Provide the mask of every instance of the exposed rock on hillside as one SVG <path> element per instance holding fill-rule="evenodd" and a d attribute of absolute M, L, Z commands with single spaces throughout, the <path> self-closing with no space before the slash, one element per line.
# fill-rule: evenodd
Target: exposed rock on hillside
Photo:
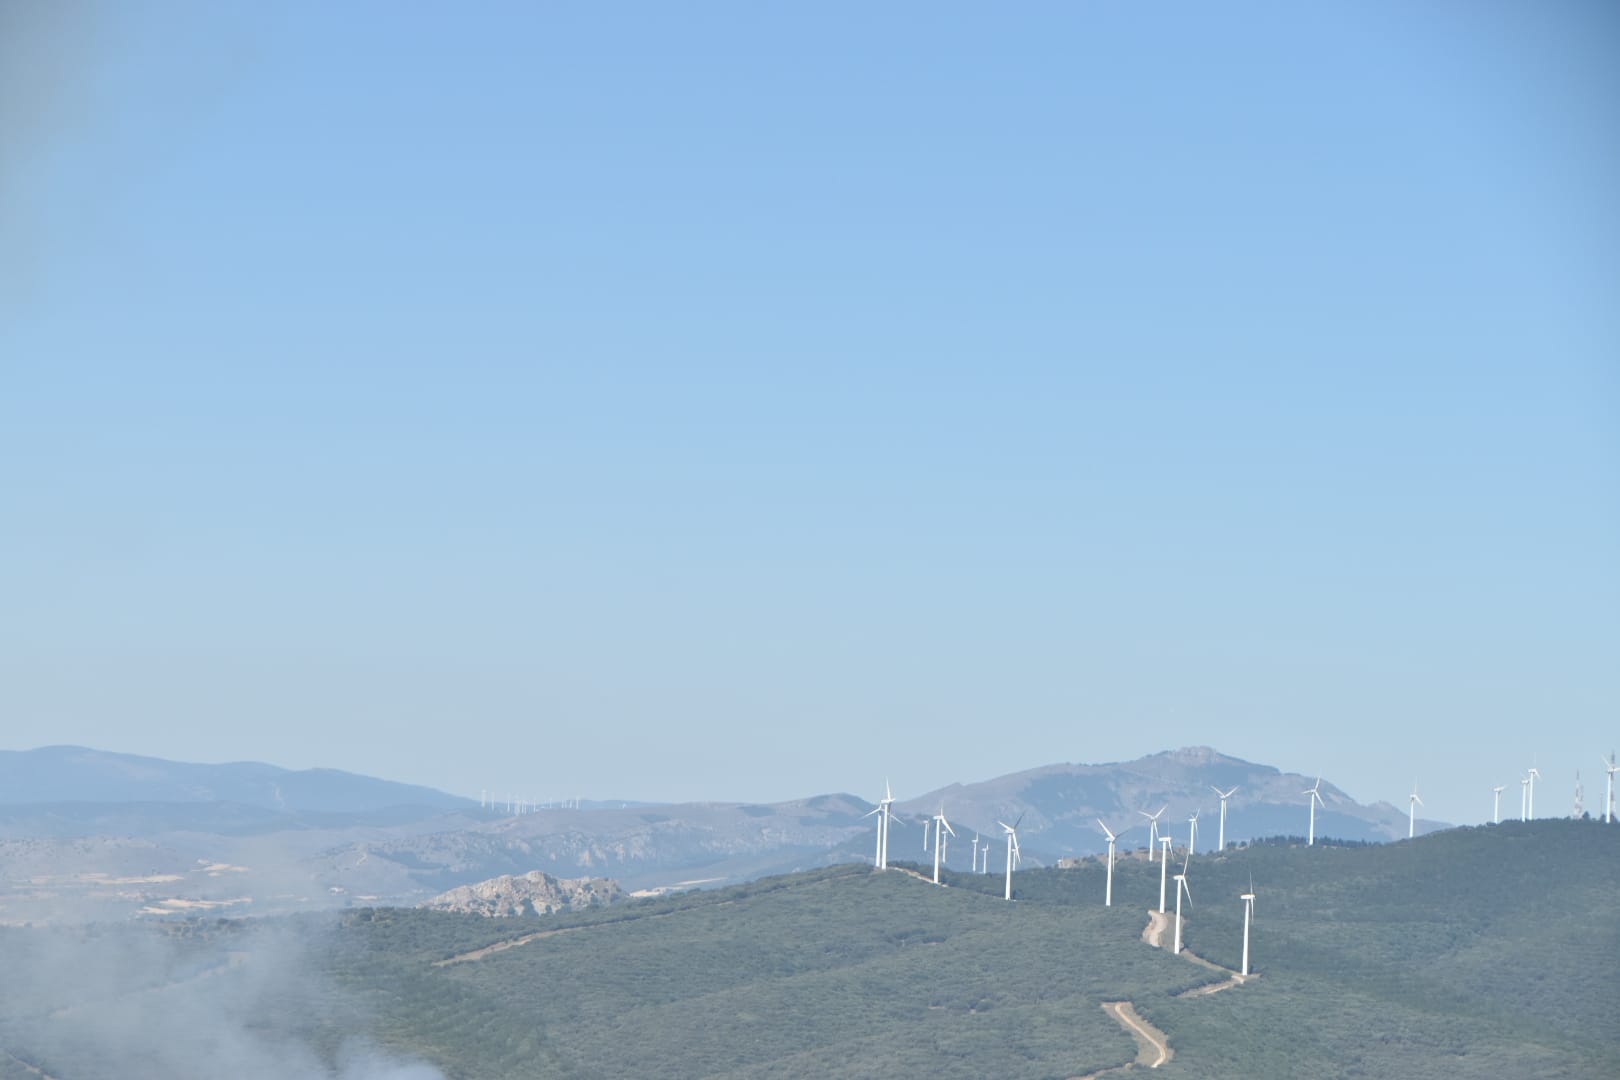
<path fill-rule="evenodd" d="M 423 903 L 420 907 L 483 915 L 487 917 L 541 915 L 605 905 L 625 900 L 628 896 L 615 880 L 604 878 L 558 878 L 537 870 L 521 875 L 503 875 L 484 881 L 451 889 Z"/>

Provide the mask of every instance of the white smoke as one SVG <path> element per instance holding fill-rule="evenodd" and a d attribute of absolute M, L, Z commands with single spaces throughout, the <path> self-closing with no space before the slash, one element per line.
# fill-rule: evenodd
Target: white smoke
<path fill-rule="evenodd" d="M 437 1067 L 382 1051 L 365 1037 L 366 1018 L 328 984 L 296 924 L 264 924 L 188 937 L 148 925 L 51 929 L 3 928 L 0 937 L 0 1053 L 72 1080 L 117 1080 L 137 1076 L 247 1080 L 444 1080 Z M 329 1039 L 334 1016 L 346 1033 L 338 1046 L 323 1053 L 316 1042 Z"/>

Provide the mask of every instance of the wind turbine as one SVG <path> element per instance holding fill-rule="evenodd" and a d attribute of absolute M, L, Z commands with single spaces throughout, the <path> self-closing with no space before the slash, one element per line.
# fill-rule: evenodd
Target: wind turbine
<path fill-rule="evenodd" d="M 1015 823 L 1011 826 L 997 820 L 1005 832 L 1007 843 L 1006 881 L 1004 898 L 1009 901 L 1012 899 L 1012 875 L 1016 864 L 1021 858 L 1016 830 L 1023 817 L 1022 813 Z"/>
<path fill-rule="evenodd" d="M 1250 927 L 1254 910 L 1255 896 L 1252 878 L 1250 891 L 1240 896 L 1245 905 L 1244 912 L 1244 922 L 1241 976 L 1246 979 L 1249 975 L 1249 959 Z"/>
<path fill-rule="evenodd" d="M 1527 798 L 1527 794 L 1528 786 L 1531 782 L 1528 776 L 1521 778 L 1521 822 L 1528 821 Z"/>
<path fill-rule="evenodd" d="M 1415 808 L 1424 804 L 1417 792 L 1415 784 L 1414 789 L 1409 798 L 1409 841 L 1415 837 Z"/>
<path fill-rule="evenodd" d="M 1098 818 L 1098 824 L 1107 837 L 1108 848 L 1105 896 L 1105 906 L 1111 906 L 1112 884 L 1112 874 L 1114 866 L 1116 835 Z"/>
<path fill-rule="evenodd" d="M 1187 861 L 1184 861 L 1183 871 L 1173 877 L 1177 884 L 1176 897 L 1176 914 L 1173 952 L 1178 955 L 1182 950 L 1182 918 L 1181 907 L 1182 897 L 1185 892 L 1189 908 L 1191 907 L 1190 887 L 1187 885 L 1186 878 Z M 1190 861 L 1190 851 L 1187 855 Z"/>
<path fill-rule="evenodd" d="M 1493 788 L 1494 801 L 1493 802 L 1493 824 L 1500 824 L 1500 796 L 1505 787 L 1500 785 Z"/>
<path fill-rule="evenodd" d="M 1196 834 L 1198 821 L 1201 810 L 1195 810 L 1188 819 L 1190 831 L 1189 839 L 1188 856 L 1196 850 Z"/>
<path fill-rule="evenodd" d="M 1150 864 L 1154 859 L 1154 846 L 1158 838 L 1158 819 L 1168 808 L 1167 804 L 1159 811 L 1150 815 L 1144 811 L 1136 811 L 1149 820 L 1150 828 L 1150 834 L 1148 846 Z"/>
<path fill-rule="evenodd" d="M 887 869 L 889 827 L 892 817 L 892 806 L 894 799 L 887 778 L 885 784 L 885 796 L 874 810 L 863 816 L 878 816 L 878 823 L 875 860 L 875 867 L 879 869 Z"/>
<path fill-rule="evenodd" d="M 1528 797 L 1527 812 L 1530 819 L 1534 818 L 1533 806 L 1534 802 L 1534 789 L 1536 780 L 1540 779 L 1541 775 L 1538 768 L 1533 764 L 1528 774 Z"/>
<path fill-rule="evenodd" d="M 1161 868 L 1161 883 L 1159 909 L 1161 914 L 1166 912 L 1166 906 L 1168 875 L 1167 869 L 1171 843 L 1171 839 L 1167 837 L 1160 837 L 1162 848 L 1160 860 Z"/>
<path fill-rule="evenodd" d="M 1316 805 L 1321 804 L 1325 809 L 1325 801 L 1320 797 L 1319 789 L 1322 778 L 1318 777 L 1314 786 L 1301 793 L 1309 796 L 1308 802 L 1310 809 L 1310 830 L 1308 836 L 1308 846 L 1314 846 L 1314 822 Z"/>
<path fill-rule="evenodd" d="M 941 805 L 940 812 L 933 817 L 935 832 L 935 852 L 933 881 L 936 885 L 940 883 L 940 871 L 945 834 L 954 835 L 954 831 L 946 819 Z"/>
<path fill-rule="evenodd" d="M 978 871 L 979 859 L 978 855 L 980 843 L 980 836 L 976 832 L 973 842 L 973 854 L 972 871 L 976 873 Z"/>
<path fill-rule="evenodd" d="M 1217 787 L 1212 786 L 1212 790 L 1219 796 L 1220 802 L 1219 835 L 1218 839 L 1220 851 L 1225 852 L 1224 828 L 1227 812 L 1227 799 L 1238 790 L 1237 785 L 1227 791 L 1223 792 Z"/>
<path fill-rule="evenodd" d="M 1607 774 L 1607 787 L 1604 811 L 1604 823 L 1614 823 L 1614 778 L 1620 767 L 1616 762 L 1615 752 L 1611 750 L 1610 756 L 1604 763 Z"/>

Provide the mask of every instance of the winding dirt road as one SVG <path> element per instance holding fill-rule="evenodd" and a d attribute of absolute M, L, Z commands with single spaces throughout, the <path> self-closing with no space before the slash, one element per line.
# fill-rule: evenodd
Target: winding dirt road
<path fill-rule="evenodd" d="M 1138 1052 L 1135 1064 L 1156 1069 L 1174 1056 L 1164 1032 L 1147 1022 L 1136 1013 L 1131 1001 L 1103 1002 L 1102 1009 L 1130 1032 L 1137 1042 Z"/>
<path fill-rule="evenodd" d="M 1135 1010 L 1132 1001 L 1105 1002 L 1101 1008 L 1137 1040 L 1138 1054 L 1136 1062 L 1086 1075 L 1079 1080 L 1091 1080 L 1109 1073 L 1127 1071 L 1138 1066 L 1156 1068 L 1174 1056 L 1165 1033 L 1145 1021 Z M 1219 992 L 1245 983 L 1245 978 L 1237 973 L 1198 956 L 1184 946 L 1179 955 L 1191 962 L 1227 974 L 1228 978 L 1220 982 L 1194 987 L 1175 996 L 1182 998 L 1204 996 Z M 1164 936 L 1172 929 L 1172 916 L 1150 908 L 1148 922 L 1141 934 L 1142 941 L 1154 948 L 1165 948 Z M 1249 980 L 1258 977 L 1251 973 Z"/>

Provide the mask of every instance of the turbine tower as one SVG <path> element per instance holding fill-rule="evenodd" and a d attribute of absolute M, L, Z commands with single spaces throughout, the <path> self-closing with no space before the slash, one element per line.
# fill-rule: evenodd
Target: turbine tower
<path fill-rule="evenodd" d="M 1116 835 L 1098 818 L 1098 824 L 1106 836 L 1108 845 L 1106 882 L 1105 893 L 1105 906 L 1111 906 L 1112 884 L 1112 876 L 1114 865 L 1115 855 Z"/>
<path fill-rule="evenodd" d="M 976 832 L 973 842 L 972 872 L 977 873 L 979 865 L 979 856 L 980 836 Z"/>
<path fill-rule="evenodd" d="M 1415 808 L 1424 804 L 1417 792 L 1415 784 L 1414 789 L 1409 798 L 1409 841 L 1415 837 Z"/>
<path fill-rule="evenodd" d="M 1150 832 L 1148 847 L 1150 864 L 1154 857 L 1154 846 L 1158 839 L 1158 819 L 1168 808 L 1167 804 L 1159 811 L 1152 814 L 1139 810 L 1138 813 L 1149 820 Z"/>
<path fill-rule="evenodd" d="M 1190 816 L 1188 820 L 1189 824 L 1189 839 L 1188 856 L 1196 850 L 1196 836 L 1198 819 L 1201 811 L 1196 809 Z"/>
<path fill-rule="evenodd" d="M 1534 816 L 1534 794 L 1535 782 L 1542 777 L 1538 768 L 1533 764 L 1528 774 L 1528 792 L 1527 813 L 1529 818 L 1533 820 Z"/>
<path fill-rule="evenodd" d="M 1607 774 L 1607 788 L 1604 811 L 1604 823 L 1614 823 L 1614 778 L 1616 773 L 1620 771 L 1620 765 L 1617 765 L 1615 752 L 1611 750 L 1610 756 L 1604 763 Z"/>
<path fill-rule="evenodd" d="M 933 818 L 935 832 L 934 869 L 933 881 L 937 886 L 940 882 L 940 871 L 945 834 L 956 835 L 945 817 L 942 804 L 940 810 Z"/>
<path fill-rule="evenodd" d="M 1021 858 L 1017 836 L 1017 826 L 1022 820 L 1022 814 L 1012 826 L 998 820 L 999 825 L 1004 829 L 1007 844 L 1006 881 L 1004 897 L 1009 902 L 1012 898 L 1012 875 L 1017 863 Z"/>
<path fill-rule="evenodd" d="M 1249 956 L 1250 934 L 1250 926 L 1253 918 L 1255 895 L 1252 880 L 1250 891 L 1239 896 L 1244 902 L 1244 921 L 1241 976 L 1246 979 L 1250 973 Z"/>
<path fill-rule="evenodd" d="M 1528 820 L 1528 801 L 1527 790 L 1531 780 L 1527 777 L 1521 777 L 1521 823 Z"/>
<path fill-rule="evenodd" d="M 1185 860 L 1183 871 L 1174 876 L 1176 883 L 1176 910 L 1174 944 L 1173 952 L 1178 955 L 1182 950 L 1182 917 L 1181 906 L 1184 892 L 1190 909 L 1191 904 L 1190 889 L 1186 881 L 1187 862 Z"/>
<path fill-rule="evenodd" d="M 1166 913 L 1168 873 L 1167 869 L 1171 843 L 1171 839 L 1167 837 L 1160 837 L 1162 848 L 1160 859 L 1161 869 L 1161 883 L 1159 909 L 1160 914 Z"/>
<path fill-rule="evenodd" d="M 1225 847 L 1224 830 L 1227 813 L 1227 799 L 1238 790 L 1237 786 L 1223 793 L 1218 787 L 1211 786 L 1220 799 L 1219 834 L 1218 836 L 1219 850 L 1224 853 Z"/>
<path fill-rule="evenodd" d="M 1492 789 L 1494 797 L 1493 806 L 1493 824 L 1500 824 L 1500 797 L 1505 786 L 1497 786 Z"/>
<path fill-rule="evenodd" d="M 1308 803 L 1310 810 L 1310 821 L 1308 839 L 1308 846 L 1314 846 L 1314 823 L 1316 806 L 1320 803 L 1325 809 L 1325 801 L 1320 797 L 1319 789 L 1322 778 L 1318 777 L 1314 786 L 1301 793 L 1309 796 Z"/>

